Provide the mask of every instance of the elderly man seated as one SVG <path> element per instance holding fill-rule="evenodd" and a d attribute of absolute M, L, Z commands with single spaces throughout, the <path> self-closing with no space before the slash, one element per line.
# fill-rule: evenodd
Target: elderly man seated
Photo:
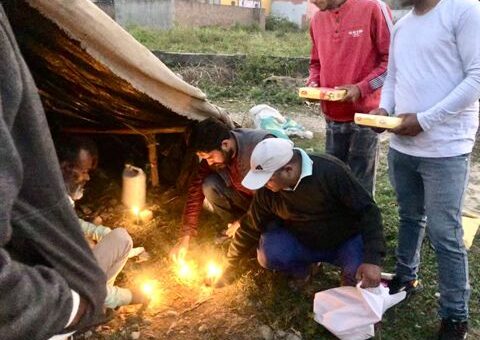
<path fill-rule="evenodd" d="M 92 248 L 93 253 L 99 265 L 107 275 L 107 294 L 105 302 L 105 307 L 110 308 L 114 308 L 125 305 L 144 303 L 148 301 L 147 297 L 140 290 L 134 289 L 122 288 L 114 285 L 116 278 L 123 268 L 129 258 L 138 254 L 137 248 L 133 249 L 133 241 L 125 228 L 117 228 L 113 229 L 100 225 L 96 225 L 83 220 L 79 218 L 80 225 L 86 237 L 96 243 Z M 96 146 L 90 139 L 75 137 L 57 142 L 57 153 L 68 195 L 72 205 L 83 196 L 84 187 L 90 179 L 90 171 L 96 168 L 98 157 L 98 152 Z"/>

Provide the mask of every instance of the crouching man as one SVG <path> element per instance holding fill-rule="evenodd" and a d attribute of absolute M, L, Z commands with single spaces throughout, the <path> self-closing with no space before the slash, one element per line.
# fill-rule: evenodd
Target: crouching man
<path fill-rule="evenodd" d="M 174 260 L 185 257 L 191 240 L 197 233 L 198 222 L 203 203 L 205 198 L 211 205 L 214 213 L 228 224 L 228 229 L 226 233 L 231 238 L 239 224 L 238 220 L 247 212 L 254 193 L 249 189 L 242 186 L 241 182 L 249 169 L 249 162 L 252 151 L 259 141 L 275 136 L 264 130 L 247 129 L 243 128 L 232 129 L 216 118 L 209 118 L 197 124 L 191 137 L 190 146 L 196 153 L 201 160 L 198 170 L 189 187 L 183 214 L 179 240 L 170 252 L 170 257 Z"/>
<path fill-rule="evenodd" d="M 107 295 L 105 301 L 105 307 L 110 308 L 114 308 L 125 305 L 144 303 L 149 299 L 143 294 L 141 290 L 131 290 L 127 288 L 122 288 L 114 285 L 116 278 L 125 265 L 129 257 L 133 254 L 132 250 L 133 244 L 132 239 L 125 228 L 116 228 L 112 230 L 111 228 L 95 224 L 79 219 L 80 225 L 86 238 L 94 242 L 92 251 L 100 267 L 105 273 L 107 277 Z M 98 157 L 98 152 L 95 144 L 90 139 L 74 137 L 70 139 L 61 141 L 57 146 L 57 152 L 64 180 L 69 198 L 72 204 L 83 196 L 84 187 L 90 179 L 89 173 L 96 168 Z"/>
<path fill-rule="evenodd" d="M 252 190 L 257 190 L 248 213 L 241 219 L 241 226 L 237 231 L 230 245 L 227 256 L 230 264 L 218 285 L 222 285 L 232 281 L 235 273 L 233 269 L 238 260 L 256 246 L 258 261 L 262 267 L 286 273 L 299 280 L 307 278 L 309 274 L 309 267 L 319 262 L 325 262 L 341 267 L 341 285 L 355 285 L 357 281 L 362 281 L 362 287 L 377 287 L 380 281 L 381 263 L 385 253 L 385 244 L 380 210 L 367 192 L 343 163 L 328 155 L 307 155 L 302 149 L 294 148 L 290 141 L 281 139 L 267 139 L 260 142 L 253 151 L 251 158 L 251 169 L 242 182 L 243 186 Z"/>

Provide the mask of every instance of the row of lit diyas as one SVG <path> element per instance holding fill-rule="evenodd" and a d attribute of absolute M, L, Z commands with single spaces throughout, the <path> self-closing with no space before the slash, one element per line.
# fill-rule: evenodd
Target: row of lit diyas
<path fill-rule="evenodd" d="M 183 258 L 181 258 L 174 262 L 174 271 L 177 279 L 180 283 L 188 285 L 192 285 L 196 283 L 199 283 L 201 276 L 198 269 L 196 265 L 193 261 L 188 261 Z M 223 272 L 222 267 L 213 261 L 209 261 L 205 267 L 204 272 L 204 283 L 211 285 L 217 282 L 220 278 Z"/>
<path fill-rule="evenodd" d="M 173 271 L 178 282 L 184 285 L 189 286 L 200 285 L 206 288 L 206 285 L 211 286 L 219 280 L 223 272 L 222 267 L 213 261 L 208 262 L 202 274 L 194 262 L 186 260 L 182 258 L 174 262 L 173 267 Z M 156 307 L 161 304 L 163 291 L 160 286 L 160 282 L 156 280 L 146 279 L 141 285 L 142 290 L 150 299 L 149 305 L 152 307 Z"/>
<path fill-rule="evenodd" d="M 187 261 L 182 257 L 173 262 L 173 271 L 178 282 L 185 285 L 190 286 L 197 284 L 207 284 L 210 286 L 214 284 L 219 280 L 223 273 L 222 267 L 214 261 L 209 261 L 205 267 L 202 276 L 197 265 L 192 261 Z M 157 280 L 145 280 L 142 285 L 142 289 L 145 294 L 150 297 L 151 305 L 156 305 L 159 303 L 161 292 L 162 291 Z M 149 209 L 141 210 L 137 207 L 133 207 L 132 212 L 135 218 L 135 224 L 139 225 L 141 222 L 146 223 L 152 219 L 152 213 Z"/>

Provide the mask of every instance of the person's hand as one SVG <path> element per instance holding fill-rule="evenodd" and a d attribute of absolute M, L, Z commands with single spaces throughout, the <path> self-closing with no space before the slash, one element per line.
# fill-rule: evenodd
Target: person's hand
<path fill-rule="evenodd" d="M 418 121 L 416 113 L 407 113 L 403 114 L 397 115 L 402 118 L 402 123 L 398 126 L 395 128 L 391 130 L 391 132 L 398 135 L 411 136 L 415 136 L 422 132 L 423 130 L 421 126 Z"/>
<path fill-rule="evenodd" d="M 337 90 L 345 90 L 347 91 L 346 96 L 341 100 L 344 102 L 355 102 L 361 97 L 361 93 L 360 88 L 356 85 L 344 85 L 342 86 L 338 86 L 334 88 Z"/>
<path fill-rule="evenodd" d="M 175 262 L 179 262 L 177 260 L 184 259 L 187 253 L 189 245 L 190 238 L 191 237 L 187 235 L 180 238 L 175 245 L 171 250 L 169 254 L 170 258 Z"/>
<path fill-rule="evenodd" d="M 212 279 L 208 278 L 205 279 L 205 285 L 209 287 L 220 288 L 227 286 L 233 283 L 237 277 L 237 273 L 234 267 L 230 265 L 225 268 L 223 272 L 221 277 L 217 279 L 219 280 L 213 281 Z"/>
<path fill-rule="evenodd" d="M 362 281 L 361 288 L 371 288 L 376 287 L 380 284 L 381 278 L 381 268 L 378 266 L 373 264 L 363 263 L 357 268 L 356 278 L 358 281 Z"/>
<path fill-rule="evenodd" d="M 317 82 L 313 81 L 309 82 L 307 82 L 306 86 L 309 87 L 319 87 L 319 84 Z"/>
<path fill-rule="evenodd" d="M 388 112 L 384 109 L 382 108 L 378 108 L 369 112 L 369 114 L 374 115 L 385 116 L 389 116 Z M 382 133 L 387 129 L 381 128 L 371 127 L 372 130 L 377 133 Z"/>
<path fill-rule="evenodd" d="M 227 225 L 227 229 L 225 232 L 225 233 L 229 238 L 233 238 L 236 232 L 240 227 L 240 223 L 238 220 L 233 222 Z"/>

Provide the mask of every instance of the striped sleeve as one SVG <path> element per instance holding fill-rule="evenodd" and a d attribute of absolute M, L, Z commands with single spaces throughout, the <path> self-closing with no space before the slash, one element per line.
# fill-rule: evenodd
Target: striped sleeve
<path fill-rule="evenodd" d="M 379 62 L 375 68 L 367 75 L 367 77 L 357 84 L 361 90 L 362 97 L 371 93 L 382 87 L 386 78 L 391 33 L 393 29 L 393 24 L 390 10 L 384 2 L 378 0 L 378 5 L 372 13 L 373 18 L 372 19 L 374 23 L 372 32 L 374 43 L 379 55 Z"/>

